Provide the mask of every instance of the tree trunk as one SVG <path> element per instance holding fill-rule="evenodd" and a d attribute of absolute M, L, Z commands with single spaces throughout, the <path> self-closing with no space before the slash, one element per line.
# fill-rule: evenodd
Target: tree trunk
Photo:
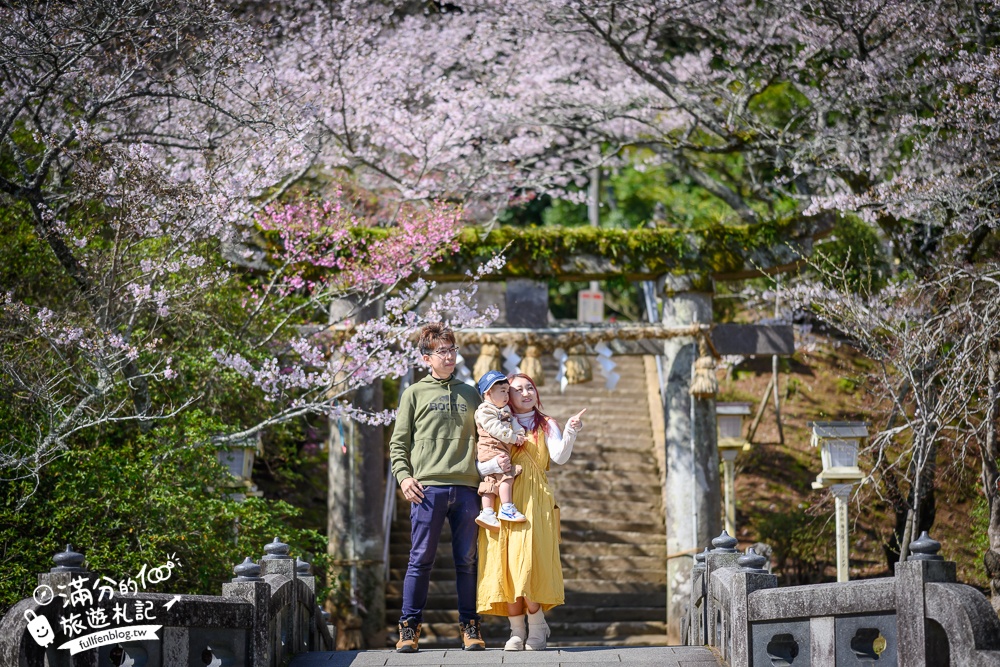
<path fill-rule="evenodd" d="M 909 546 L 912 541 L 918 538 L 922 531 L 931 531 L 936 515 L 936 496 L 935 492 L 936 482 L 936 444 L 930 444 L 923 464 L 916 467 L 914 482 L 911 486 L 908 498 L 908 504 L 911 509 L 907 514 L 905 526 L 900 544 L 899 561 L 905 561 L 909 554 Z"/>
<path fill-rule="evenodd" d="M 994 609 L 1000 614 L 1000 497 L 998 465 L 1000 458 L 1000 429 L 998 423 L 1000 416 L 1000 341 L 994 341 L 989 350 L 988 365 L 988 403 L 982 460 L 984 490 L 989 512 L 989 521 L 987 530 L 988 546 L 983 558 L 985 569 L 990 580 L 991 600 Z"/>
<path fill-rule="evenodd" d="M 888 566 L 891 572 L 900 555 L 900 548 L 906 537 L 906 529 L 911 503 L 900 491 L 898 478 L 896 474 L 889 466 L 888 459 L 880 458 L 880 470 L 888 501 L 894 513 L 896 521 L 894 530 L 890 537 L 890 541 L 884 546 Z M 897 420 L 902 406 L 911 389 L 910 381 L 904 381 L 899 391 L 885 428 L 890 431 L 894 427 Z"/>

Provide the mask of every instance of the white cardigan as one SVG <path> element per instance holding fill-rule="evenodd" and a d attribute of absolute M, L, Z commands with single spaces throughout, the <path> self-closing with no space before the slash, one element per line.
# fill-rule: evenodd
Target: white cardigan
<path fill-rule="evenodd" d="M 561 433 L 554 419 L 548 418 L 545 429 L 546 444 L 551 462 L 560 465 L 566 463 L 571 456 L 577 433 L 568 423 Z M 477 467 L 481 476 L 503 472 L 497 463 L 495 458 L 487 462 L 477 463 Z M 527 431 L 531 426 L 535 416 L 533 412 L 513 415 Z"/>

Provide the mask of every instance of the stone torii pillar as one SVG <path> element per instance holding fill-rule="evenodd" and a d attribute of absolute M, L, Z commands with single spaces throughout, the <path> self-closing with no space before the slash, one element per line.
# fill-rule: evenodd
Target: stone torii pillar
<path fill-rule="evenodd" d="M 386 537 L 382 522 L 386 477 L 384 435 L 384 427 L 331 420 L 328 444 L 327 553 L 335 560 L 329 576 L 346 575 L 356 596 L 358 616 L 347 619 L 338 619 L 338 645 L 348 649 L 385 647 L 385 566 L 382 560 L 383 544 Z M 330 305 L 330 322 L 338 322 L 348 317 L 360 322 L 381 316 L 381 303 L 376 303 L 361 309 L 351 300 L 338 300 Z M 383 409 L 383 393 L 381 380 L 354 390 L 352 404 L 375 413 Z M 360 631 L 362 645 L 356 646 L 357 633 L 344 632 L 345 628 Z M 343 644 L 344 639 L 352 645 Z"/>
<path fill-rule="evenodd" d="M 677 642 L 680 638 L 680 620 L 690 595 L 692 569 L 696 552 L 721 532 L 721 506 L 715 408 L 715 398 L 695 398 L 689 394 L 695 361 L 698 356 L 698 340 L 693 336 L 665 340 L 663 350 L 666 385 L 662 396 L 665 422 L 666 471 L 665 494 L 667 564 L 667 636 Z M 663 280 L 663 325 L 670 326 L 712 323 L 712 289 L 709 277 L 667 275 Z"/>

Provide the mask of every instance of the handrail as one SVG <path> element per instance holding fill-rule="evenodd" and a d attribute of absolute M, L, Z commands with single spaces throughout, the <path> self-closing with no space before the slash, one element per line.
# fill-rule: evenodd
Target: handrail
<path fill-rule="evenodd" d="M 384 565 L 384 580 L 388 582 L 390 569 L 390 559 L 389 555 L 390 547 L 390 538 L 391 526 L 395 512 L 396 506 L 396 488 L 395 479 L 392 474 L 391 460 L 387 465 L 385 488 L 382 519 L 383 533 L 382 558 Z"/>

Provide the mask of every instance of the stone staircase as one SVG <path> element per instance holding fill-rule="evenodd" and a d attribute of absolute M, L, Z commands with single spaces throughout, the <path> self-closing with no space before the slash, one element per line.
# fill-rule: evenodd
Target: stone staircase
<path fill-rule="evenodd" d="M 614 392 L 605 390 L 595 362 L 594 382 L 569 386 L 563 396 L 554 383 L 555 365 L 546 366 L 546 384 L 540 388 L 545 411 L 563 425 L 568 417 L 583 408 L 588 408 L 584 426 L 568 464 L 552 467 L 548 475 L 561 510 L 562 530 L 561 553 L 567 603 L 548 612 L 552 646 L 579 646 L 666 645 L 666 563 L 664 516 L 660 475 L 656 458 L 643 357 L 614 357 L 622 378 Z M 450 535 L 446 524 L 433 570 L 427 607 L 425 611 L 421 647 L 452 647 L 460 645 Z M 392 644 L 397 640 L 396 625 L 400 613 L 402 585 L 409 551 L 409 507 L 399 494 L 391 533 L 390 576 L 387 586 L 387 623 Z M 489 647 L 502 646 L 510 631 L 505 618 L 483 616 L 483 632 Z"/>

